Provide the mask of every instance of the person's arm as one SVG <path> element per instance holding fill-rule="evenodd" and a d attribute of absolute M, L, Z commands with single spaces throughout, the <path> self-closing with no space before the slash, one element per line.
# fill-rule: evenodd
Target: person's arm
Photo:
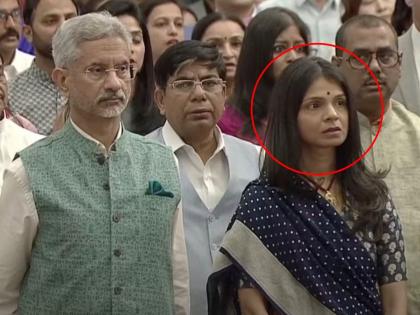
<path fill-rule="evenodd" d="M 407 292 L 406 281 L 399 281 L 401 282 L 396 282 L 383 285 L 380 288 L 383 306 L 383 315 L 407 315 Z"/>
<path fill-rule="evenodd" d="M 242 288 L 238 290 L 238 296 L 241 312 L 242 315 L 269 315 L 267 311 L 266 304 L 267 306 L 266 300 L 258 290 L 254 288 Z"/>
<path fill-rule="evenodd" d="M 173 250 L 173 278 L 174 286 L 175 308 L 175 315 L 190 315 L 190 301 L 188 260 L 184 233 L 182 209 L 180 203 L 176 211 L 174 221 Z"/>
<path fill-rule="evenodd" d="M 38 226 L 38 217 L 26 174 L 20 159 L 11 164 L 5 173 L 2 192 L 0 196 L 0 314 L 7 315 L 15 313 L 17 309 L 21 284 L 28 267 L 31 257 L 32 245 L 36 235 Z"/>
<path fill-rule="evenodd" d="M 406 274 L 403 231 L 397 212 L 390 198 L 382 215 L 383 233 L 381 238 L 377 244 L 378 261 L 379 271 L 378 273 L 381 298 L 383 305 L 383 315 L 407 315 L 407 291 L 406 282 L 407 278 Z"/>

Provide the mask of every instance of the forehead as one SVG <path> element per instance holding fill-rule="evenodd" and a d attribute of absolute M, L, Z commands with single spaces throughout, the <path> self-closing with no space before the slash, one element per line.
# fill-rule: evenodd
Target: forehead
<path fill-rule="evenodd" d="M 209 25 L 203 35 L 203 40 L 210 37 L 222 37 L 220 38 L 236 35 L 242 35 L 244 34 L 244 30 L 242 29 L 240 25 L 233 21 L 227 20 L 223 21 L 218 21 L 213 23 Z"/>
<path fill-rule="evenodd" d="M 305 96 L 305 99 L 308 98 L 316 96 L 323 96 L 327 95 L 326 92 L 327 92 L 333 96 L 337 95 L 341 95 L 344 94 L 343 90 L 339 83 L 331 79 L 322 76 L 315 80 L 309 87 Z"/>
<path fill-rule="evenodd" d="M 77 15 L 77 8 L 71 0 L 40 0 L 33 14 L 33 19 L 41 18 L 47 15 L 67 15 L 72 14 Z"/>
<path fill-rule="evenodd" d="M 297 26 L 293 24 L 289 26 L 281 32 L 277 36 L 275 41 L 280 41 L 299 40 L 303 41 L 303 39 L 301 35 Z"/>
<path fill-rule="evenodd" d="M 139 23 L 133 16 L 129 15 L 120 15 L 122 16 L 118 16 L 119 21 L 131 32 L 134 31 L 140 31 L 141 29 Z"/>
<path fill-rule="evenodd" d="M 210 68 L 209 63 L 203 62 L 191 61 L 187 61 L 182 65 L 180 66 L 173 76 L 175 78 L 185 77 L 186 78 L 190 78 L 206 76 L 219 76 L 218 73 L 217 68 L 215 67 Z"/>
<path fill-rule="evenodd" d="M 120 63 L 129 62 L 131 54 L 127 43 L 122 39 L 118 37 L 111 37 L 98 40 L 90 41 L 86 41 L 79 45 L 79 55 L 83 57 L 76 62 L 83 67 L 95 64 L 114 65 Z"/>
<path fill-rule="evenodd" d="M 182 14 L 181 10 L 178 6 L 173 3 L 166 3 L 164 4 L 158 5 L 154 7 L 152 11 L 150 12 L 149 19 L 153 20 L 156 19 L 164 17 L 168 18 L 168 17 L 172 18 L 176 18 L 178 17 L 182 18 Z"/>
<path fill-rule="evenodd" d="M 19 5 L 17 0 L 0 0 L 0 10 L 2 10 L 9 11 L 14 9 L 19 8 Z"/>
<path fill-rule="evenodd" d="M 375 51 L 379 48 L 392 47 L 390 48 L 396 49 L 396 40 L 395 36 L 390 28 L 384 25 L 372 28 L 365 28 L 361 26 L 355 25 L 348 28 L 345 33 L 345 45 L 347 49 L 352 50 L 362 49 L 365 50 Z"/>

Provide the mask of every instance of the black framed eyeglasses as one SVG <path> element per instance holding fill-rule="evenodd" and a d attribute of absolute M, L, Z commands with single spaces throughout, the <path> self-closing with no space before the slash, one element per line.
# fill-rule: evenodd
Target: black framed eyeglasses
<path fill-rule="evenodd" d="M 403 54 L 393 50 L 388 49 L 383 51 L 371 52 L 368 51 L 364 52 L 356 52 L 356 55 L 364 62 L 369 66 L 375 54 L 375 56 L 377 61 L 381 67 L 386 68 L 391 68 L 395 66 L 400 63 Z M 350 56 L 345 59 L 350 65 L 353 69 L 364 69 L 365 66 L 354 57 Z"/>
<path fill-rule="evenodd" d="M 0 23 L 6 23 L 9 17 L 12 17 L 13 21 L 17 23 L 21 21 L 21 14 L 20 9 L 15 9 L 10 12 L 0 10 Z"/>

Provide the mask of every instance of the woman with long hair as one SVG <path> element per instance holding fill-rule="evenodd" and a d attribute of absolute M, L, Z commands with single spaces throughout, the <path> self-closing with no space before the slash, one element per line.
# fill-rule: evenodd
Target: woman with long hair
<path fill-rule="evenodd" d="M 232 97 L 219 124 L 223 132 L 252 142 L 257 143 L 253 133 L 249 111 L 252 93 L 257 79 L 262 71 L 271 60 L 283 51 L 296 45 L 309 42 L 309 29 L 295 12 L 279 7 L 275 7 L 263 11 L 256 15 L 247 27 L 237 65 Z M 297 51 L 292 51 L 276 61 L 265 74 L 259 84 L 254 101 L 254 117 L 256 126 L 260 136 L 264 135 L 267 122 L 267 113 L 268 101 L 274 86 L 275 79 L 279 76 L 289 63 L 296 59 L 309 55 L 309 49 L 306 47 Z"/>
<path fill-rule="evenodd" d="M 226 68 L 226 83 L 227 87 L 226 96 L 229 102 L 233 89 L 233 83 L 236 71 L 239 56 L 245 31 L 245 26 L 242 21 L 242 20 L 235 16 L 230 16 L 219 13 L 212 13 L 198 21 L 193 30 L 192 35 L 192 39 L 214 44 L 222 55 Z"/>
<path fill-rule="evenodd" d="M 289 314 L 293 315 L 312 314 L 406 314 L 406 278 L 404 246 L 400 222 L 381 174 L 371 173 L 361 161 L 349 168 L 338 173 L 334 173 L 358 159 L 362 152 L 356 110 L 350 99 L 349 89 L 344 78 L 333 65 L 322 59 L 314 57 L 298 60 L 288 66 L 277 82 L 270 103 L 268 126 L 266 137 L 266 147 L 277 159 L 289 167 L 307 175 L 298 174 L 278 164 L 266 156 L 260 178 L 250 183 L 243 192 L 241 201 L 222 243 L 221 254 L 214 265 L 219 270 L 210 277 L 208 286 L 210 314 Z"/>

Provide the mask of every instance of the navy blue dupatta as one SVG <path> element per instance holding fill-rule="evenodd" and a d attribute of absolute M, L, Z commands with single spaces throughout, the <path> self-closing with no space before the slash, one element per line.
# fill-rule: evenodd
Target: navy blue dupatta
<path fill-rule="evenodd" d="M 249 184 L 243 194 L 240 204 L 230 225 L 229 230 L 236 225 L 244 226 L 254 234 L 279 264 L 285 267 L 298 282 L 318 301 L 333 313 L 346 315 L 361 314 L 368 314 L 377 315 L 382 314 L 382 309 L 380 297 L 377 285 L 377 269 L 372 259 L 362 243 L 337 212 L 321 195 L 315 194 L 304 196 L 287 192 L 283 192 L 260 179 Z M 208 289 L 210 310 L 220 309 L 220 306 L 212 305 L 212 301 L 224 301 L 224 297 L 214 298 L 220 292 L 217 288 L 223 278 L 219 275 L 209 279 Z M 246 273 L 247 267 L 240 259 L 235 259 L 228 249 L 222 245 L 221 251 L 232 263 L 237 269 Z M 246 274 L 252 280 L 261 290 L 261 282 L 252 274 Z M 275 309 L 282 313 L 291 314 L 280 305 L 273 305 Z M 299 183 L 305 191 L 311 189 L 305 181 L 299 179 Z M 237 241 L 233 246 L 239 247 L 248 245 Z M 268 297 L 270 292 L 263 292 Z"/>

